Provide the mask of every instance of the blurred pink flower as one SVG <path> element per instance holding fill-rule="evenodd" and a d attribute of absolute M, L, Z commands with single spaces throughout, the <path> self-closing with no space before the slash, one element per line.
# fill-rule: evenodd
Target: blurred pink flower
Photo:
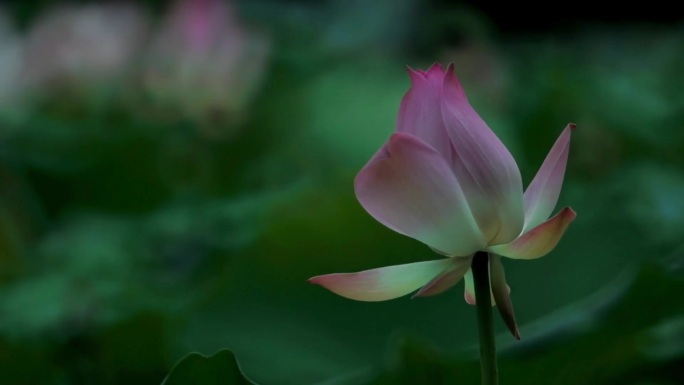
<path fill-rule="evenodd" d="M 110 82 L 131 68 L 132 63 L 146 41 L 148 27 L 146 17 L 141 9 L 131 4 L 114 3 L 110 4 L 99 4 L 60 6 L 48 11 L 39 18 L 28 34 L 25 50 L 23 76 L 28 84 L 35 87 L 50 85 L 82 86 L 101 85 L 106 82 Z"/>
<path fill-rule="evenodd" d="M 382 301 L 402 296 L 420 288 L 416 296 L 431 296 L 447 290 L 465 277 L 465 298 L 468 303 L 475 303 L 471 262 L 476 251 L 490 252 L 490 277 L 494 299 L 508 299 L 508 291 L 499 255 L 515 259 L 535 259 L 543 256 L 554 248 L 575 216 L 573 209 L 565 208 L 548 220 L 559 198 L 567 161 L 572 125 L 568 124 L 550 151 L 537 174 L 524 193 L 519 170 L 511 154 L 470 105 L 451 65 L 445 70 L 437 63 L 426 71 L 409 70 L 412 86 L 403 99 L 399 111 L 396 131 L 358 174 L 355 181 L 355 192 L 360 203 L 374 218 L 392 230 L 423 242 L 437 252 L 450 258 L 380 268 L 354 273 L 331 274 L 311 278 L 310 282 L 321 285 L 341 296 L 362 301 Z"/>
<path fill-rule="evenodd" d="M 145 88 L 156 103 L 164 107 L 177 108 L 192 119 L 201 120 L 216 114 L 227 117 L 231 121 L 239 120 L 257 90 L 263 75 L 271 43 L 264 35 L 246 30 L 238 19 L 232 4 L 219 0 L 178 0 L 171 9 L 153 42 L 143 80 Z"/>
<path fill-rule="evenodd" d="M 3 9 L 0 9 L 0 111 L 6 112 L 6 109 L 14 109 L 22 91 L 22 83 L 19 75 L 21 71 L 23 47 L 23 40 L 14 30 L 12 21 Z"/>

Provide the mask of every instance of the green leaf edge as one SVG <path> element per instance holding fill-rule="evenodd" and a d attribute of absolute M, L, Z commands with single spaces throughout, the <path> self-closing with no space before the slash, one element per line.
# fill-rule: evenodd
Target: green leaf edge
<path fill-rule="evenodd" d="M 245 375 L 235 354 L 229 349 L 221 349 L 212 355 L 207 356 L 197 352 L 192 352 L 186 355 L 178 361 L 176 363 L 171 369 L 169 373 L 160 385 L 170 385 L 171 383 L 172 376 L 179 371 L 197 362 L 209 365 L 218 363 L 227 361 L 235 365 L 237 372 L 241 377 L 239 384 L 259 385 L 257 383 L 251 380 Z"/>

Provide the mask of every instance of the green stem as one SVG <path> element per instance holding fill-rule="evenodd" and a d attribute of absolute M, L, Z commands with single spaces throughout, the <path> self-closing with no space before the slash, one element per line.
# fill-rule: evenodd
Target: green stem
<path fill-rule="evenodd" d="M 489 258 L 487 252 L 477 252 L 474 257 L 471 267 L 473 273 L 478 321 L 479 331 L 480 357 L 482 381 L 482 385 L 498 385 L 498 374 L 492 312 L 492 306 L 490 294 L 489 269 Z"/>

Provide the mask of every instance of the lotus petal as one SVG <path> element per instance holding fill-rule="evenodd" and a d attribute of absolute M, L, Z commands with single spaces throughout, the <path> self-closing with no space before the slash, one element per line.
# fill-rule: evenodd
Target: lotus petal
<path fill-rule="evenodd" d="M 451 161 L 451 148 L 441 115 L 440 98 L 441 83 L 443 76 L 443 71 L 439 75 L 439 67 L 433 66 L 428 72 L 418 71 L 408 68 L 412 86 L 402 99 L 397 119 L 396 132 L 403 132 L 416 136 L 435 149 L 449 162 Z M 439 81 L 436 85 L 435 77 L 439 77 Z"/>
<path fill-rule="evenodd" d="M 524 220 L 521 177 L 518 167 L 509 151 L 470 105 L 454 72 L 452 64 L 446 70 L 442 90 L 442 114 L 447 132 L 453 149 L 452 160 L 452 169 L 461 186 L 475 218 L 489 244 L 501 244 L 510 242 L 522 232 Z"/>
<path fill-rule="evenodd" d="M 459 184 L 446 162 L 438 152 L 420 139 L 406 133 L 395 133 L 385 148 L 385 156 L 376 156 L 357 176 L 355 182 L 355 192 L 360 203 L 374 218 L 392 230 L 416 239 L 450 256 L 468 256 L 487 245 L 472 215 Z"/>
<path fill-rule="evenodd" d="M 510 289 L 506 282 L 504 270 L 499 256 L 494 254 L 489 254 L 489 262 L 491 285 L 491 290 L 500 314 L 508 328 L 516 339 L 520 340 L 520 335 L 515 318 L 513 307 L 510 297 Z"/>
<path fill-rule="evenodd" d="M 545 222 L 530 230 L 509 244 L 492 246 L 486 250 L 507 257 L 515 259 L 533 259 L 541 257 L 553 250 L 561 238 L 571 222 L 575 219 L 576 214 L 571 208 L 566 207 L 553 217 Z"/>
<path fill-rule="evenodd" d="M 413 297 L 424 297 L 439 294 L 447 290 L 457 284 L 471 267 L 472 257 L 455 257 L 450 260 L 452 260 L 452 265 L 434 278 L 417 292 Z"/>
<path fill-rule="evenodd" d="M 453 264 L 453 257 L 439 260 L 420 262 L 379 268 L 353 273 L 341 273 L 318 276 L 311 278 L 308 282 L 320 285 L 341 296 L 360 301 L 381 301 L 393 299 L 410 293 L 425 285 L 445 270 L 451 268 Z"/>
<path fill-rule="evenodd" d="M 571 131 L 576 127 L 572 123 L 567 125 L 551 149 L 536 175 L 524 193 L 525 221 L 525 231 L 534 227 L 540 224 L 549 218 L 554 209 L 559 197 L 565 173 L 569 150 Z"/>

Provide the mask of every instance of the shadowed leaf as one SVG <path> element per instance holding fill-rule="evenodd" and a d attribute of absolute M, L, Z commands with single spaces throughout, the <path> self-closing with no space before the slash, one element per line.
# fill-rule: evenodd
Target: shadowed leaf
<path fill-rule="evenodd" d="M 187 355 L 183 358 L 174 366 L 162 385 L 184 385 L 188 384 L 199 385 L 255 385 L 257 384 L 246 378 L 242 372 L 235 356 L 230 350 L 224 349 L 208 357 L 194 352 Z"/>

